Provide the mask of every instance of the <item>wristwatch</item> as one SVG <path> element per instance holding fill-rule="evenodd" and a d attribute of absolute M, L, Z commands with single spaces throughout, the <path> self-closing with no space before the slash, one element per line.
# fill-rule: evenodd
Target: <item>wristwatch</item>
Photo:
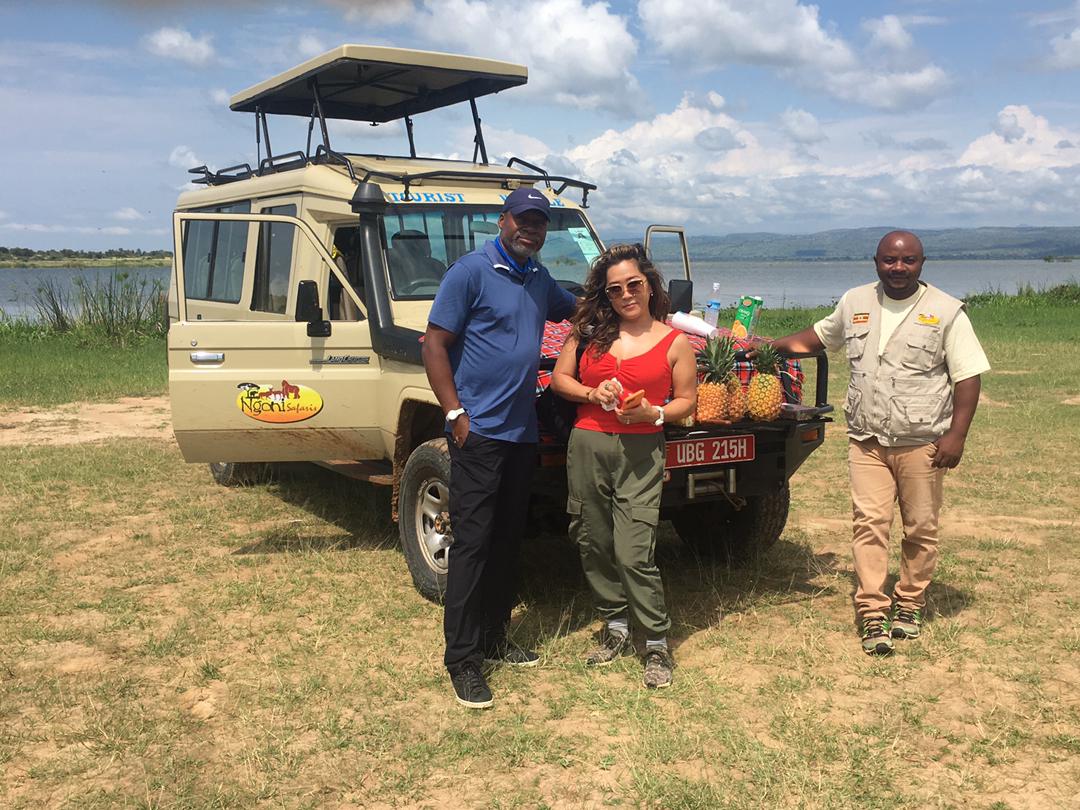
<path fill-rule="evenodd" d="M 658 417 L 653 424 L 656 426 L 662 426 L 665 420 L 665 416 L 663 408 L 657 405 Z"/>
<path fill-rule="evenodd" d="M 450 410 L 447 414 L 445 418 L 448 423 L 452 423 L 458 419 L 461 415 L 466 414 L 466 410 L 462 407 Z"/>

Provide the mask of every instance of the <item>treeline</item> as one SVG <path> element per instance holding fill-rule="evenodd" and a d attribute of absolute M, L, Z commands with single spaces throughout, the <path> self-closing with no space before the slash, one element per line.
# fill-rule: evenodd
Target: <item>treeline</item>
<path fill-rule="evenodd" d="M 145 251 L 141 249 L 115 249 L 103 251 L 96 251 L 65 249 L 35 250 L 29 248 L 0 246 L 0 261 L 20 261 L 24 262 L 78 260 L 103 260 L 124 259 L 129 260 L 150 259 L 170 259 L 172 255 L 171 251 L 160 250 L 152 251 Z"/>

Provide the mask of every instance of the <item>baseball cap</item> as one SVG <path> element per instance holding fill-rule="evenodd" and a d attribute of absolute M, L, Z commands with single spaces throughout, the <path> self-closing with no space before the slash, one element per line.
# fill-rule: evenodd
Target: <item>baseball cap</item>
<path fill-rule="evenodd" d="M 548 198 L 533 188 L 521 187 L 511 192 L 505 200 L 502 212 L 509 212 L 515 216 L 530 210 L 537 210 L 550 220 L 549 212 L 550 208 Z"/>

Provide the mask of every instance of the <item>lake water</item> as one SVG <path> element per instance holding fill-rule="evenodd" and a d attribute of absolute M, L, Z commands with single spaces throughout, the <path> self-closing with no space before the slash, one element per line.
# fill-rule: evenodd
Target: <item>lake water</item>
<path fill-rule="evenodd" d="M 835 301 L 845 290 L 876 279 L 871 261 L 812 262 L 703 262 L 693 262 L 696 304 L 701 307 L 712 297 L 730 306 L 742 295 L 760 295 L 768 307 L 827 305 Z M 1038 288 L 1080 280 L 1080 263 L 1046 262 L 1038 260 L 948 261 L 927 261 L 922 278 L 957 297 L 992 290 L 1014 293 L 1022 283 Z M 38 286 L 49 279 L 70 288 L 77 277 L 91 282 L 115 272 L 108 268 L 0 268 L 0 308 L 10 317 L 34 317 L 33 295 Z M 168 282 L 169 267 L 133 267 L 122 270 L 133 277 Z"/>

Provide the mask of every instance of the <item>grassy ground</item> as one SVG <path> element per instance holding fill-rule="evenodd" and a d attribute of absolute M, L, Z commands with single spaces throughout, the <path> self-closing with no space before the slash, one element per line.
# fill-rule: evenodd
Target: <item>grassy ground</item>
<path fill-rule="evenodd" d="M 64 447 L 7 447 L 0 475 L 0 695 L 0 805 L 14 807 L 639 807 L 687 808 L 852 807 L 1052 808 L 1073 806 L 1080 777 L 1080 633 L 1072 623 L 1080 565 L 1075 547 L 1080 479 L 1070 462 L 1080 441 L 1080 382 L 1062 370 L 1077 367 L 1080 324 L 1076 306 L 987 302 L 971 311 L 993 365 L 962 466 L 948 475 L 942 560 L 930 596 L 933 615 L 921 640 L 902 644 L 892 659 L 870 660 L 859 651 L 852 620 L 845 444 L 839 425 L 793 480 L 793 514 L 778 546 L 756 567 L 733 571 L 694 556 L 663 526 L 657 552 L 674 620 L 676 682 L 657 695 L 640 688 L 640 662 L 628 658 L 597 674 L 580 665 L 595 629 L 576 554 L 564 537 L 542 536 L 528 543 L 516 637 L 544 654 L 538 670 L 494 672 L 495 709 L 471 714 L 454 705 L 441 664 L 440 609 L 417 596 L 373 489 L 321 474 L 235 490 L 216 487 L 204 467 L 185 465 L 170 442 L 118 440 Z M 831 389 L 838 402 L 847 367 L 834 357 Z M 791 329 L 810 323 L 813 313 L 794 313 Z"/>
<path fill-rule="evenodd" d="M 69 402 L 110 401 L 122 396 L 144 396 L 163 393 L 167 388 L 166 349 L 164 337 L 149 337 L 137 340 L 131 345 L 119 346 L 94 333 L 81 331 L 57 333 L 10 323 L 0 323 L 0 368 L 4 369 L 3 384 L 0 388 L 0 403 L 16 406 L 46 406 Z"/>

